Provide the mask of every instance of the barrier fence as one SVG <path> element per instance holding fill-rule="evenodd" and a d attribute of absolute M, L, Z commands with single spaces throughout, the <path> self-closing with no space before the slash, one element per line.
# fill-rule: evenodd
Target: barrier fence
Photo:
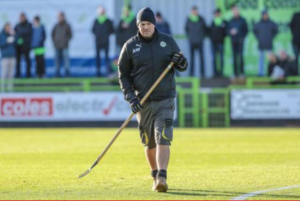
<path fill-rule="evenodd" d="M 276 89 L 276 93 L 280 95 L 283 92 L 290 92 L 286 96 L 291 98 L 287 104 L 296 104 L 290 110 L 296 109 L 295 114 L 286 115 L 287 118 L 297 119 L 299 109 L 299 121 L 300 117 L 300 77 L 290 77 L 284 80 L 274 81 L 269 78 L 253 78 L 249 78 L 232 83 L 229 87 L 223 88 L 203 88 L 200 86 L 201 82 L 198 78 L 176 78 L 178 95 L 177 102 L 178 127 L 200 127 L 204 128 L 211 127 L 230 127 L 232 121 L 236 118 L 243 120 L 247 115 L 243 114 L 248 109 L 252 107 L 246 107 L 245 104 L 253 104 L 256 100 L 256 104 L 264 104 L 263 100 L 260 102 L 255 99 L 243 100 L 238 100 L 243 105 L 232 105 L 240 103 L 235 100 L 231 100 L 231 96 L 239 97 L 239 93 L 244 94 L 252 89 L 252 96 L 259 96 L 261 90 L 270 90 L 263 94 L 267 94 Z M 13 82 L 13 88 L 15 93 L 8 93 L 6 94 L 30 93 L 38 93 L 43 92 L 52 93 L 85 92 L 80 94 L 92 92 L 120 92 L 120 88 L 117 79 L 97 78 L 72 78 L 62 79 L 15 79 Z M 2 93 L 0 96 L 4 97 L 6 93 Z M 106 93 L 101 93 L 102 97 Z M 256 108 L 257 112 L 261 108 Z M 234 118 L 231 117 L 234 112 Z M 263 108 L 267 108 L 266 104 Z"/>

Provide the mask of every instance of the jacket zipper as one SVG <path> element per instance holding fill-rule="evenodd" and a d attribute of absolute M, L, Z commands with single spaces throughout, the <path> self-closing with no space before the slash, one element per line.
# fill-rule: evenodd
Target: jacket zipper
<path fill-rule="evenodd" d="M 152 42 L 148 45 L 150 45 L 151 59 L 151 63 L 152 77 L 152 86 L 154 83 L 154 74 L 153 59 L 153 55 L 152 46 Z M 150 98 L 151 101 L 152 99 L 152 95 L 151 94 L 149 98 Z"/>

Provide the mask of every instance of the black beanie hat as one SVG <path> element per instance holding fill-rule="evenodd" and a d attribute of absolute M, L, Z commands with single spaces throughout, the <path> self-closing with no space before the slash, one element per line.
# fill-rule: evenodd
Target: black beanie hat
<path fill-rule="evenodd" d="M 136 20 L 137 25 L 139 25 L 139 23 L 143 21 L 147 21 L 153 24 L 154 25 L 156 25 L 156 21 L 154 13 L 149 7 L 147 7 L 142 9 L 138 12 Z"/>

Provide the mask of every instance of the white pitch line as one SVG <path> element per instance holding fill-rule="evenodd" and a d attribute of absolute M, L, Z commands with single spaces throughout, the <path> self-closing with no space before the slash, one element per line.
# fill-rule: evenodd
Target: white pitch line
<path fill-rule="evenodd" d="M 296 186 L 284 187 L 273 189 L 258 191 L 247 194 L 242 195 L 234 198 L 230 200 L 245 200 L 249 198 L 257 195 L 262 194 L 269 192 L 284 190 L 287 190 L 295 188 L 300 188 L 300 185 L 294 185 Z"/>

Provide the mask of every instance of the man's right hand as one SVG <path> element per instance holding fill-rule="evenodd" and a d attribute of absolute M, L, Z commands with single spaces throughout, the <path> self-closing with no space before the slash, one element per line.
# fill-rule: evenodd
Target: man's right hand
<path fill-rule="evenodd" d="M 133 98 L 130 102 L 132 112 L 136 114 L 137 113 L 142 109 L 140 108 L 144 108 L 143 107 L 140 103 L 140 102 L 138 98 Z"/>

